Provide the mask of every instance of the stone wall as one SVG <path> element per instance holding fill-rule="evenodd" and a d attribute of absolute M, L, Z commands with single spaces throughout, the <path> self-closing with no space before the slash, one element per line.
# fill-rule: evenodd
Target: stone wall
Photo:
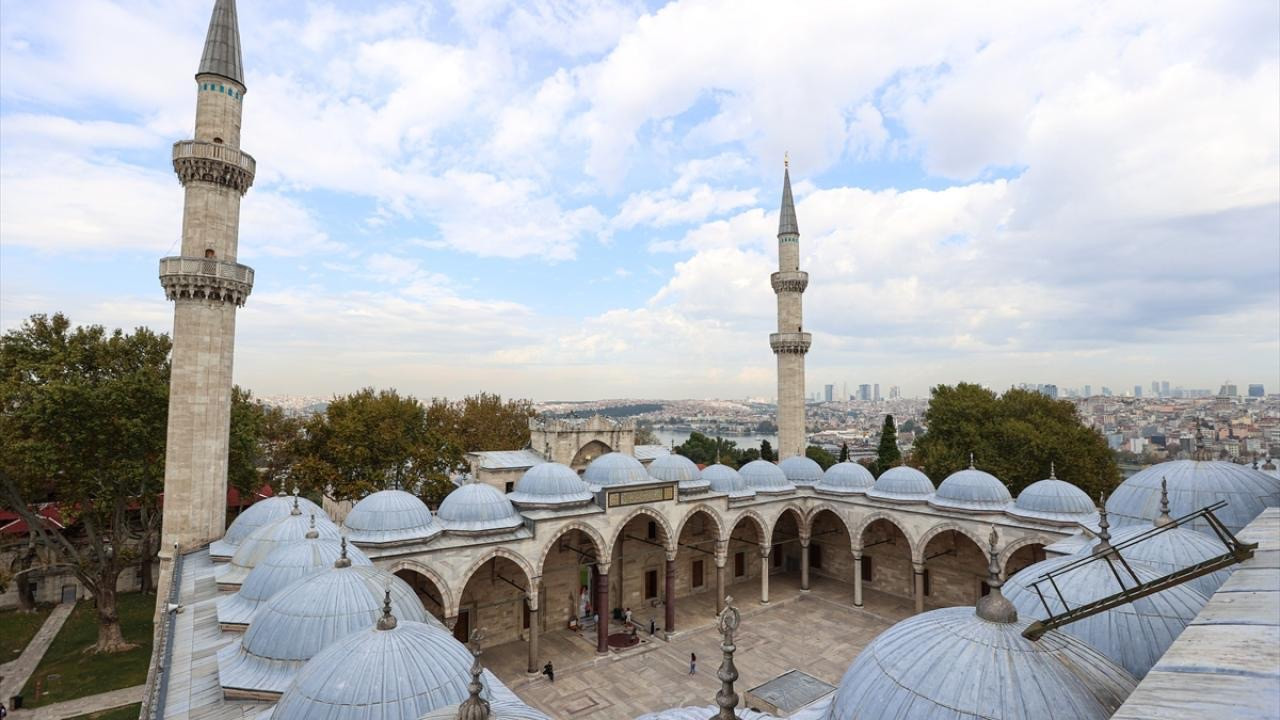
<path fill-rule="evenodd" d="M 981 585 L 988 575 L 988 557 L 971 539 L 960 533 L 949 531 L 935 536 L 924 549 L 924 557 L 937 556 L 925 561 L 925 568 L 929 575 L 926 601 L 933 605 L 946 606 L 973 606 L 980 595 Z"/>
<path fill-rule="evenodd" d="M 863 587 L 903 597 L 911 597 L 913 593 L 913 572 L 911 560 L 911 549 L 905 536 L 895 526 L 881 520 L 873 523 L 864 534 L 864 558 L 871 558 L 871 580 L 864 583 Z M 872 544 L 883 539 L 892 539 L 891 543 Z"/>
<path fill-rule="evenodd" d="M 469 613 L 469 625 L 471 629 L 483 629 L 485 636 L 481 646 L 487 647 L 521 639 L 524 635 L 524 592 L 510 583 L 527 587 L 527 580 L 519 567 L 505 558 L 496 558 L 482 565 L 471 577 L 461 596 L 458 613 Z"/>

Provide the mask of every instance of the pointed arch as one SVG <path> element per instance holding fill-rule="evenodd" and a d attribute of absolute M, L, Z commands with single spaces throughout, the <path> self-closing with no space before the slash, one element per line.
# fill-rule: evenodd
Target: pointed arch
<path fill-rule="evenodd" d="M 770 531 L 772 533 L 781 518 L 789 512 L 793 514 L 798 532 L 803 533 L 807 526 L 807 514 L 804 509 L 794 502 L 786 502 L 773 516 L 773 522 Z"/>
<path fill-rule="evenodd" d="M 386 569 L 393 574 L 403 570 L 419 574 L 431 581 L 435 587 L 440 592 L 444 613 L 448 616 L 457 614 L 458 599 L 454 597 L 451 587 L 440 574 L 430 567 L 419 561 L 407 558 L 403 558 L 395 562 Z"/>
<path fill-rule="evenodd" d="M 662 514 L 648 507 L 638 507 L 628 514 L 618 526 L 617 530 L 613 535 L 612 541 L 608 549 L 608 557 L 612 557 L 613 548 L 617 543 L 621 534 L 630 522 L 640 516 L 647 516 L 655 521 L 662 528 L 665 538 L 665 552 L 674 553 L 677 541 L 669 522 Z"/>
<path fill-rule="evenodd" d="M 729 541 L 735 528 L 745 519 L 751 520 L 756 526 L 760 544 L 767 544 L 772 532 L 772 527 L 757 511 L 748 509 L 732 517 L 732 522 L 727 522 L 722 529 L 725 534 L 720 538 L 724 543 Z"/>
<path fill-rule="evenodd" d="M 914 547 L 915 543 L 911 535 L 903 524 L 892 514 L 882 511 L 874 511 L 853 522 L 850 527 L 850 534 L 853 552 L 862 552 L 862 538 L 868 528 L 878 520 L 884 520 L 896 528 L 904 537 L 910 546 Z"/>
<path fill-rule="evenodd" d="M 1012 541 L 1005 544 L 1003 548 L 998 552 L 997 561 L 1003 578 L 1006 575 L 1007 565 L 1015 552 L 1023 547 L 1031 545 L 1039 544 L 1046 547 L 1057 541 L 1048 538 L 1042 535 L 1030 535 Z"/>
<path fill-rule="evenodd" d="M 929 529 L 913 544 L 912 559 L 913 563 L 923 563 L 925 551 L 930 541 L 942 533 L 949 531 L 954 531 L 964 536 L 973 542 L 984 556 L 988 551 L 989 541 L 981 537 L 965 526 L 952 522 L 944 522 Z"/>
<path fill-rule="evenodd" d="M 722 538 L 724 534 L 724 523 L 718 512 L 712 507 L 703 503 L 701 503 L 692 507 L 680 520 L 675 529 L 676 542 L 678 543 L 679 539 L 688 523 L 695 515 L 703 514 L 710 518 L 716 529 L 714 536 L 718 539 Z"/>
<path fill-rule="evenodd" d="M 572 521 L 559 528 L 547 539 L 539 553 L 536 566 L 540 577 L 551 551 L 562 536 L 576 529 L 586 535 L 595 547 L 597 561 L 603 563 L 609 562 L 609 557 L 606 553 L 608 547 L 603 537 L 597 529 L 586 523 L 579 521 Z"/>
<path fill-rule="evenodd" d="M 525 592 L 530 595 L 536 595 L 535 579 L 541 576 L 535 572 L 526 558 L 519 554 L 501 546 L 495 546 L 488 549 L 469 565 L 468 569 L 461 575 L 459 586 L 461 590 L 456 601 L 450 606 L 450 617 L 458 615 L 460 599 L 473 575 L 488 562 L 500 557 L 509 560 L 519 567 L 525 577 Z"/>
<path fill-rule="evenodd" d="M 853 535 L 853 529 L 848 519 L 842 510 L 829 502 L 823 501 L 812 506 L 809 511 L 805 520 L 805 524 L 806 532 L 811 535 L 813 528 L 813 524 L 819 514 L 823 511 L 828 511 L 836 516 L 849 534 L 852 539 Z"/>

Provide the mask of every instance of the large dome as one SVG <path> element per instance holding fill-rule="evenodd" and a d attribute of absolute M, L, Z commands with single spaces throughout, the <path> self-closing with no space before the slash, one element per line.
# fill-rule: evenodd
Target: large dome
<path fill-rule="evenodd" d="M 1065 625 L 1060 630 L 1090 644 L 1141 680 L 1206 603 L 1208 599 L 1185 583 Z M 1055 577 L 1055 583 L 1069 607 L 1075 608 L 1117 593 L 1120 589 L 1113 569 L 1102 559 L 1080 566 Z M 1080 560 L 1079 555 L 1043 560 L 1018 572 L 1005 583 L 1004 592 L 1023 618 L 1046 619 L 1046 612 L 1040 596 L 1030 584 L 1044 574 Z M 1159 578 L 1161 572 L 1135 561 L 1128 562 L 1141 583 Z M 1042 596 L 1054 613 L 1064 609 L 1053 589 L 1042 583 Z M 1117 563 L 1116 568 L 1126 580 L 1126 588 L 1136 584 Z"/>
<path fill-rule="evenodd" d="M 307 663 L 281 698 L 271 716 L 272 720 L 416 720 L 426 713 L 444 706 L 460 703 L 468 697 L 473 655 L 440 625 L 400 620 L 388 615 L 380 619 L 375 627 L 354 633 L 326 648 Z M 490 699 L 487 688 L 481 696 Z"/>
<path fill-rule="evenodd" d="M 295 582 L 278 593 L 259 608 L 242 638 L 218 651 L 220 685 L 234 693 L 282 693 L 307 661 L 335 642 L 354 632 L 370 629 L 381 614 L 385 593 L 389 589 L 397 611 L 407 620 L 438 624 L 437 620 L 426 612 L 411 587 L 395 575 L 374 567 L 353 565 L 331 568 Z"/>
<path fill-rule="evenodd" d="M 656 480 L 678 483 L 678 490 L 684 492 L 698 492 L 708 490 L 711 484 L 701 477 L 701 472 L 693 461 L 686 457 L 675 452 L 655 458 L 651 461 L 648 468 L 649 475 Z"/>
<path fill-rule="evenodd" d="M 1161 479 L 1167 479 L 1171 513 L 1176 519 L 1220 500 L 1226 500 L 1228 505 L 1214 513 L 1233 533 L 1239 532 L 1265 508 L 1280 506 L 1280 479 L 1250 467 L 1227 462 L 1180 460 L 1162 463 L 1148 467 L 1124 481 L 1108 498 L 1106 507 L 1115 525 L 1149 525 L 1159 514 Z M 1200 518 L 1185 526 L 1213 536 L 1213 531 L 1204 519 Z"/>
<path fill-rule="evenodd" d="M 1002 512 L 1013 499 L 1005 485 L 995 476 L 972 467 L 951 474 L 939 485 L 934 495 L 929 501 L 930 505 L 945 509 L 979 512 Z"/>
<path fill-rule="evenodd" d="M 1026 519 L 1043 520 L 1055 523 L 1078 523 L 1092 526 L 1096 524 L 1097 511 L 1093 502 L 1084 491 L 1074 485 L 1056 478 L 1052 470 L 1049 478 L 1032 483 L 1021 491 L 1014 502 L 1007 510 L 1010 515 Z"/>
<path fill-rule="evenodd" d="M 773 494 L 791 492 L 795 490 L 795 486 L 787 477 L 780 467 L 771 462 L 763 460 L 754 460 L 741 467 L 738 472 L 744 481 L 747 488 L 758 493 Z"/>
<path fill-rule="evenodd" d="M 216 558 L 230 558 L 242 541 L 258 528 L 289 515 L 294 505 L 294 499 L 282 493 L 273 497 L 267 498 L 255 503 L 247 508 L 234 519 L 222 538 L 213 542 L 210 546 L 210 556 Z M 314 513 L 327 518 L 327 514 L 317 505 L 306 498 L 298 497 L 297 501 L 301 512 L 307 515 Z"/>
<path fill-rule="evenodd" d="M 797 486 L 813 486 L 823 479 L 823 470 L 817 462 L 804 455 L 794 455 L 781 461 L 778 465 L 783 472 L 787 480 Z"/>
<path fill-rule="evenodd" d="M 352 542 L 374 545 L 429 540 L 443 531 L 424 502 L 412 494 L 399 489 L 389 489 L 370 494 L 355 504 L 346 517 L 343 524 Z"/>
<path fill-rule="evenodd" d="M 1226 554 L 1227 549 L 1221 541 L 1182 527 L 1168 529 L 1124 548 L 1120 552 L 1126 561 L 1136 561 L 1148 566 L 1161 574 L 1168 574 L 1208 559 Z M 1224 568 L 1215 572 L 1187 581 L 1186 585 L 1195 589 L 1207 598 L 1213 594 L 1230 576 L 1232 570 Z M 1110 543 L 1115 546 L 1149 531 L 1151 527 L 1135 525 L 1120 528 L 1111 534 Z M 1098 541 L 1094 540 L 1078 552 L 1078 556 L 1091 550 Z"/>
<path fill-rule="evenodd" d="M 580 505 L 590 502 L 594 496 L 590 491 L 586 483 L 569 467 L 559 463 L 547 462 L 530 467 L 516 483 L 513 492 L 507 494 L 507 498 L 512 502 L 522 507 L 538 508 L 543 507 L 562 507 Z"/>
<path fill-rule="evenodd" d="M 648 472 L 638 460 L 632 456 L 617 452 L 611 452 L 600 456 L 588 464 L 583 473 L 583 479 L 590 485 L 601 487 L 624 484 L 652 482 Z"/>
<path fill-rule="evenodd" d="M 445 497 L 437 512 L 437 517 L 442 526 L 450 532 L 469 533 L 477 534 L 512 530 L 523 525 L 523 520 L 509 499 L 501 492 L 492 486 L 481 482 L 470 482 L 456 488 Z"/>
<path fill-rule="evenodd" d="M 252 570 L 277 548 L 285 544 L 304 539 L 313 525 L 320 539 L 338 540 L 341 536 L 338 527 L 323 513 L 302 514 L 299 504 L 292 513 L 254 530 L 239 546 L 229 563 L 218 566 L 215 570 L 215 577 L 219 586 L 239 586 Z"/>
<path fill-rule="evenodd" d="M 217 614 L 220 625 L 247 626 L 256 609 L 285 587 L 298 580 L 331 567 L 342 554 L 342 543 L 315 537 L 285 544 L 274 550 L 250 572 L 236 593 L 219 598 L 217 602 Z M 353 565 L 372 565 L 371 561 L 357 547 L 351 546 L 346 550 Z"/>
<path fill-rule="evenodd" d="M 822 479 L 816 486 L 816 491 L 843 494 L 858 494 L 863 493 L 874 485 L 875 479 L 869 470 L 859 463 L 850 461 L 836 463 L 830 466 L 824 474 Z"/>
<path fill-rule="evenodd" d="M 1136 685 L 1130 674 L 1082 641 L 1053 630 L 1034 643 L 1020 635 L 1030 622 L 1022 617 L 1013 622 L 991 622 L 978 617 L 972 607 L 951 607 L 922 613 L 902 621 L 880 634 L 860 652 L 844 675 L 826 717 L 830 720 L 922 720 L 970 718 L 1013 719 L 1070 718 L 1103 720 L 1111 716 Z"/>
<path fill-rule="evenodd" d="M 738 471 L 722 464 L 715 464 L 703 468 L 701 475 L 702 479 L 708 482 L 712 491 L 719 493 L 728 493 L 730 497 L 740 497 L 749 496 L 753 494 Z"/>
<path fill-rule="evenodd" d="M 871 498 L 900 502 L 925 502 L 934 491 L 934 486 L 927 476 L 919 470 L 905 465 L 887 469 L 876 481 L 872 488 L 866 490 L 866 495 Z"/>

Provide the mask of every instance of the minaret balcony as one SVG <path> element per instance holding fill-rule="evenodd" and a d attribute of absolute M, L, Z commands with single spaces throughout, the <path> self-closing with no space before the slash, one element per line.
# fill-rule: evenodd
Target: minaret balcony
<path fill-rule="evenodd" d="M 806 332 L 795 332 L 791 333 L 770 333 L 770 346 L 775 354 L 805 354 L 809 351 L 811 344 L 811 334 Z"/>
<path fill-rule="evenodd" d="M 193 181 L 210 182 L 234 189 L 243 195 L 252 185 L 256 169 L 256 162 L 252 156 L 238 149 L 224 144 L 194 140 L 184 140 L 174 143 L 172 156 L 174 169 L 184 186 Z"/>
<path fill-rule="evenodd" d="M 233 303 L 237 306 L 242 306 L 253 288 L 254 270 L 245 265 L 210 258 L 182 257 L 161 258 L 159 268 L 159 278 L 169 300 L 202 300 Z"/>
<path fill-rule="evenodd" d="M 803 293 L 807 287 L 808 281 L 808 273 L 803 271 L 782 271 L 771 274 L 771 283 L 775 294 L 786 292 Z"/>

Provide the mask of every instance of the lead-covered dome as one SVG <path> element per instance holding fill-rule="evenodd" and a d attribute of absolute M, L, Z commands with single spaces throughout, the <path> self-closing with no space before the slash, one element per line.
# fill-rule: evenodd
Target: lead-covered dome
<path fill-rule="evenodd" d="M 416 720 L 426 713 L 444 706 L 460 703 L 468 697 L 473 656 L 449 631 L 439 625 L 400 620 L 388 611 L 375 626 L 349 635 L 326 648 L 307 663 L 281 698 L 271 716 L 272 720 L 361 720 L 369 717 L 384 720 Z M 480 694 L 487 700 L 491 697 L 487 689 Z"/>
<path fill-rule="evenodd" d="M 508 500 L 523 508 L 559 508 L 586 504 L 594 498 L 587 485 L 571 467 L 558 463 L 547 462 L 535 465 L 527 470 L 516 483 L 513 492 L 507 494 Z"/>
<path fill-rule="evenodd" d="M 389 489 L 372 493 L 356 503 L 346 517 L 343 524 L 352 542 L 371 545 L 376 545 L 429 540 L 442 532 L 441 527 L 423 501 L 411 493 L 397 489 Z"/>
<path fill-rule="evenodd" d="M 471 482 L 459 486 L 445 497 L 437 512 L 437 518 L 444 529 L 450 532 L 469 534 L 478 534 L 508 531 L 521 526 L 524 521 L 509 499 L 501 492 L 492 486 L 481 482 Z"/>
<path fill-rule="evenodd" d="M 781 461 L 778 466 L 783 472 L 787 480 L 798 487 L 803 486 L 813 487 L 823 479 L 823 470 L 817 462 L 804 455 L 794 455 Z"/>
<path fill-rule="evenodd" d="M 939 485 L 934 495 L 929 501 L 930 505 L 945 509 L 975 512 L 1002 512 L 1013 499 L 1006 486 L 994 476 L 971 466 L 951 474 Z"/>
<path fill-rule="evenodd" d="M 722 464 L 713 464 L 703 469 L 701 475 L 702 479 L 708 482 L 712 492 L 726 493 L 731 497 L 747 497 L 755 494 L 747 486 L 745 481 L 737 470 Z"/>
<path fill-rule="evenodd" d="M 648 468 L 649 475 L 656 480 L 677 483 L 679 491 L 687 493 L 704 491 L 710 488 L 710 483 L 702 478 L 702 474 L 695 463 L 687 457 L 673 452 L 656 458 L 651 461 Z"/>
<path fill-rule="evenodd" d="M 1280 506 L 1280 479 L 1249 467 L 1228 462 L 1212 461 L 1177 460 L 1162 463 L 1148 467 L 1124 481 L 1108 498 L 1106 507 L 1115 525 L 1149 525 L 1159 514 L 1161 479 L 1167 479 L 1171 514 L 1176 518 L 1193 512 L 1220 500 L 1226 500 L 1229 504 L 1214 514 L 1234 533 L 1238 533 L 1267 507 Z M 1206 521 L 1200 517 L 1187 526 L 1209 535 L 1214 534 Z"/>
<path fill-rule="evenodd" d="M 747 488 L 758 493 L 771 494 L 777 494 L 791 492 L 796 489 L 795 485 L 790 481 L 779 466 L 766 460 L 754 460 L 742 466 L 738 471 L 745 483 Z"/>
<path fill-rule="evenodd" d="M 275 549 L 250 572 L 236 593 L 219 598 L 217 602 L 217 615 L 219 623 L 224 626 L 247 626 L 257 608 L 293 582 L 331 567 L 344 553 L 342 543 L 328 539 L 310 537 L 303 540 L 289 543 Z M 352 546 L 345 549 L 352 565 L 368 566 L 373 564 L 361 550 Z"/>
<path fill-rule="evenodd" d="M 846 461 L 833 464 L 826 471 L 815 489 L 821 492 L 841 494 L 859 494 L 864 493 L 875 484 L 875 479 L 869 470 L 858 462 Z"/>
<path fill-rule="evenodd" d="M 323 512 L 303 514 L 299 502 L 289 514 L 255 530 L 242 542 L 228 563 L 218 566 L 215 570 L 216 581 L 220 588 L 240 585 L 252 570 L 278 547 L 305 538 L 309 530 L 315 530 L 319 538 L 337 541 L 340 537 L 339 529 Z"/>
<path fill-rule="evenodd" d="M 583 473 L 583 479 L 592 486 L 600 487 L 636 483 L 644 483 L 652 481 L 649 474 L 641 463 L 632 456 L 617 452 L 611 452 L 600 456 L 588 464 Z"/>
<path fill-rule="evenodd" d="M 927 476 L 919 470 L 905 465 L 887 469 L 866 492 L 867 497 L 898 502 L 925 502 L 934 491 L 934 486 Z"/>
<path fill-rule="evenodd" d="M 1049 521 L 1053 523 L 1077 523 L 1092 526 L 1096 524 L 1097 511 L 1093 502 L 1084 491 L 1072 484 L 1056 478 L 1055 473 L 1051 470 L 1050 477 L 1033 483 L 1022 490 L 1007 511 L 1010 515 L 1026 519 Z"/>
<path fill-rule="evenodd" d="M 211 543 L 209 552 L 212 558 L 230 558 L 242 542 L 256 529 L 287 516 L 291 513 L 294 505 L 294 498 L 281 494 L 261 500 L 248 507 L 234 519 L 222 538 Z M 306 498 L 298 497 L 297 502 L 301 513 L 308 515 L 313 513 L 327 518 L 327 514 L 318 506 Z"/>
<path fill-rule="evenodd" d="M 224 647 L 218 654 L 220 684 L 230 695 L 279 694 L 286 690 L 293 678 L 306 662 L 337 641 L 355 632 L 372 628 L 380 615 L 388 589 L 399 614 L 406 620 L 439 624 L 424 608 L 411 587 L 395 575 L 369 565 L 345 565 L 337 562 L 333 567 L 297 581 L 280 591 L 258 609 L 240 640 Z"/>

